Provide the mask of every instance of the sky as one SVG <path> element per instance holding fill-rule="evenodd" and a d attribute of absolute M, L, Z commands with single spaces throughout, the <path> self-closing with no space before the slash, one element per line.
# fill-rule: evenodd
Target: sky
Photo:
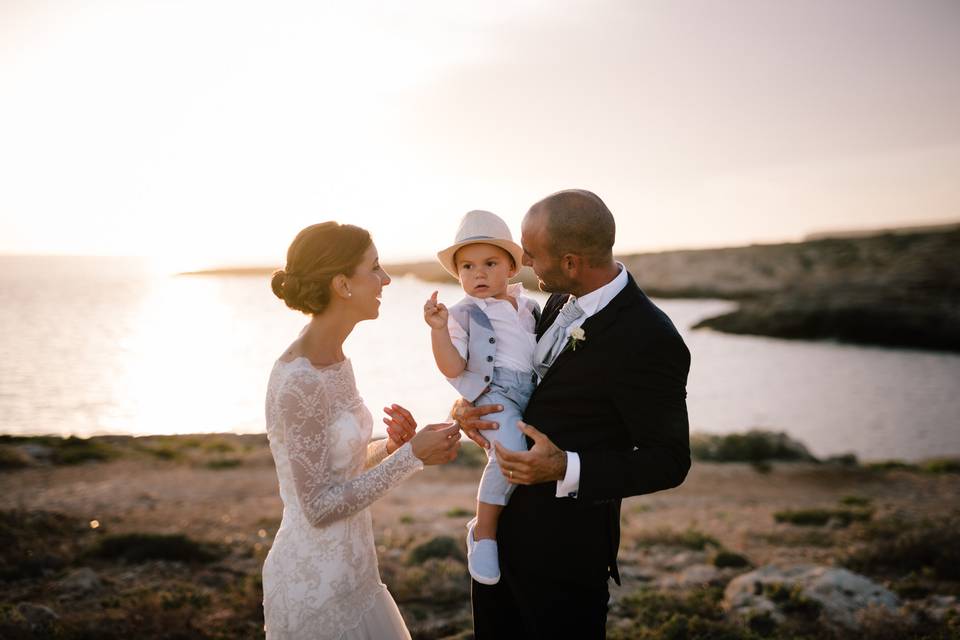
<path fill-rule="evenodd" d="M 307 224 L 332 219 L 370 228 L 384 261 L 424 259 L 451 243 L 461 214 L 477 207 L 497 212 L 518 235 L 522 215 L 533 202 L 561 188 L 589 188 L 607 201 L 618 222 L 618 253 L 798 240 L 813 232 L 960 221 L 960 3 L 955 0 L 730 0 L 568 0 L 353 2 L 246 2 L 235 0 L 0 0 L 0 253 L 149 256 L 177 270 L 236 264 L 281 264 L 292 236 Z"/>

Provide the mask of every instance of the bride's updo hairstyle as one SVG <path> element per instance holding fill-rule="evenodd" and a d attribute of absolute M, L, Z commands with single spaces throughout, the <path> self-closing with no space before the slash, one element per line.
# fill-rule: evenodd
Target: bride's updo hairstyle
<path fill-rule="evenodd" d="M 330 221 L 309 226 L 298 233 L 288 249 L 285 269 L 276 270 L 272 275 L 271 287 L 275 295 L 292 309 L 311 315 L 322 313 L 330 303 L 330 284 L 335 276 L 342 274 L 348 277 L 353 275 L 371 241 L 369 232 L 359 227 Z"/>

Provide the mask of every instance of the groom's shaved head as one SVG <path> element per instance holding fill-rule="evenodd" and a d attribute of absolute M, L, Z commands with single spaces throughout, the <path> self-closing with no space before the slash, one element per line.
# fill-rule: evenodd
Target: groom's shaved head
<path fill-rule="evenodd" d="M 548 196 L 531 207 L 527 215 L 531 217 L 543 217 L 550 247 L 555 257 L 571 253 L 583 256 L 591 266 L 599 266 L 612 261 L 612 249 L 615 239 L 615 222 L 612 214 L 603 201 L 595 194 L 590 191 L 576 189 L 561 191 Z"/>

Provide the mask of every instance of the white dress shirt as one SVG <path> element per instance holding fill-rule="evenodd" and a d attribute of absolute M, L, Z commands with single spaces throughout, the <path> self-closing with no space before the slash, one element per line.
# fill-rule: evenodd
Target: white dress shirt
<path fill-rule="evenodd" d="M 521 283 L 514 283 L 507 286 L 507 294 L 517 299 L 517 309 L 510 301 L 493 298 L 479 298 L 468 295 L 464 296 L 485 312 L 491 323 L 498 342 L 493 366 L 506 368 L 522 373 L 529 373 L 533 371 L 533 354 L 536 344 L 535 326 L 536 322 L 531 309 L 532 305 L 524 302 L 524 290 Z M 469 336 L 451 314 L 448 320 L 448 328 L 453 344 L 462 358 L 467 358 Z"/>
<path fill-rule="evenodd" d="M 581 326 L 586 320 L 606 307 L 626 286 L 628 282 L 627 271 L 622 263 L 617 262 L 620 271 L 615 278 L 605 285 L 576 299 L 576 301 L 585 313 L 566 328 L 566 335 L 568 338 L 574 329 Z M 564 479 L 557 482 L 556 497 L 561 498 L 569 497 L 575 498 L 579 489 L 580 475 L 580 459 L 578 453 L 568 451 L 566 473 Z"/>

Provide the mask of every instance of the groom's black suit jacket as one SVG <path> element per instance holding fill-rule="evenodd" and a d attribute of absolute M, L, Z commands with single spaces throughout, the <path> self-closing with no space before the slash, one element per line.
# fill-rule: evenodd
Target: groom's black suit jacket
<path fill-rule="evenodd" d="M 689 437 L 685 387 L 690 363 L 690 353 L 669 318 L 651 302 L 628 273 L 628 284 L 609 304 L 582 324 L 586 340 L 559 355 L 535 390 L 524 413 L 524 420 L 546 434 L 561 450 L 578 452 L 582 466 L 577 498 L 556 498 L 556 482 L 517 487 L 499 520 L 498 537 L 504 584 L 522 598 L 530 583 L 548 591 L 569 588 L 604 586 L 609 575 L 619 582 L 616 560 L 620 534 L 619 510 L 622 498 L 675 487 L 682 483 L 690 467 Z M 546 303 L 536 330 L 538 339 L 551 326 L 568 295 L 552 295 Z"/>

